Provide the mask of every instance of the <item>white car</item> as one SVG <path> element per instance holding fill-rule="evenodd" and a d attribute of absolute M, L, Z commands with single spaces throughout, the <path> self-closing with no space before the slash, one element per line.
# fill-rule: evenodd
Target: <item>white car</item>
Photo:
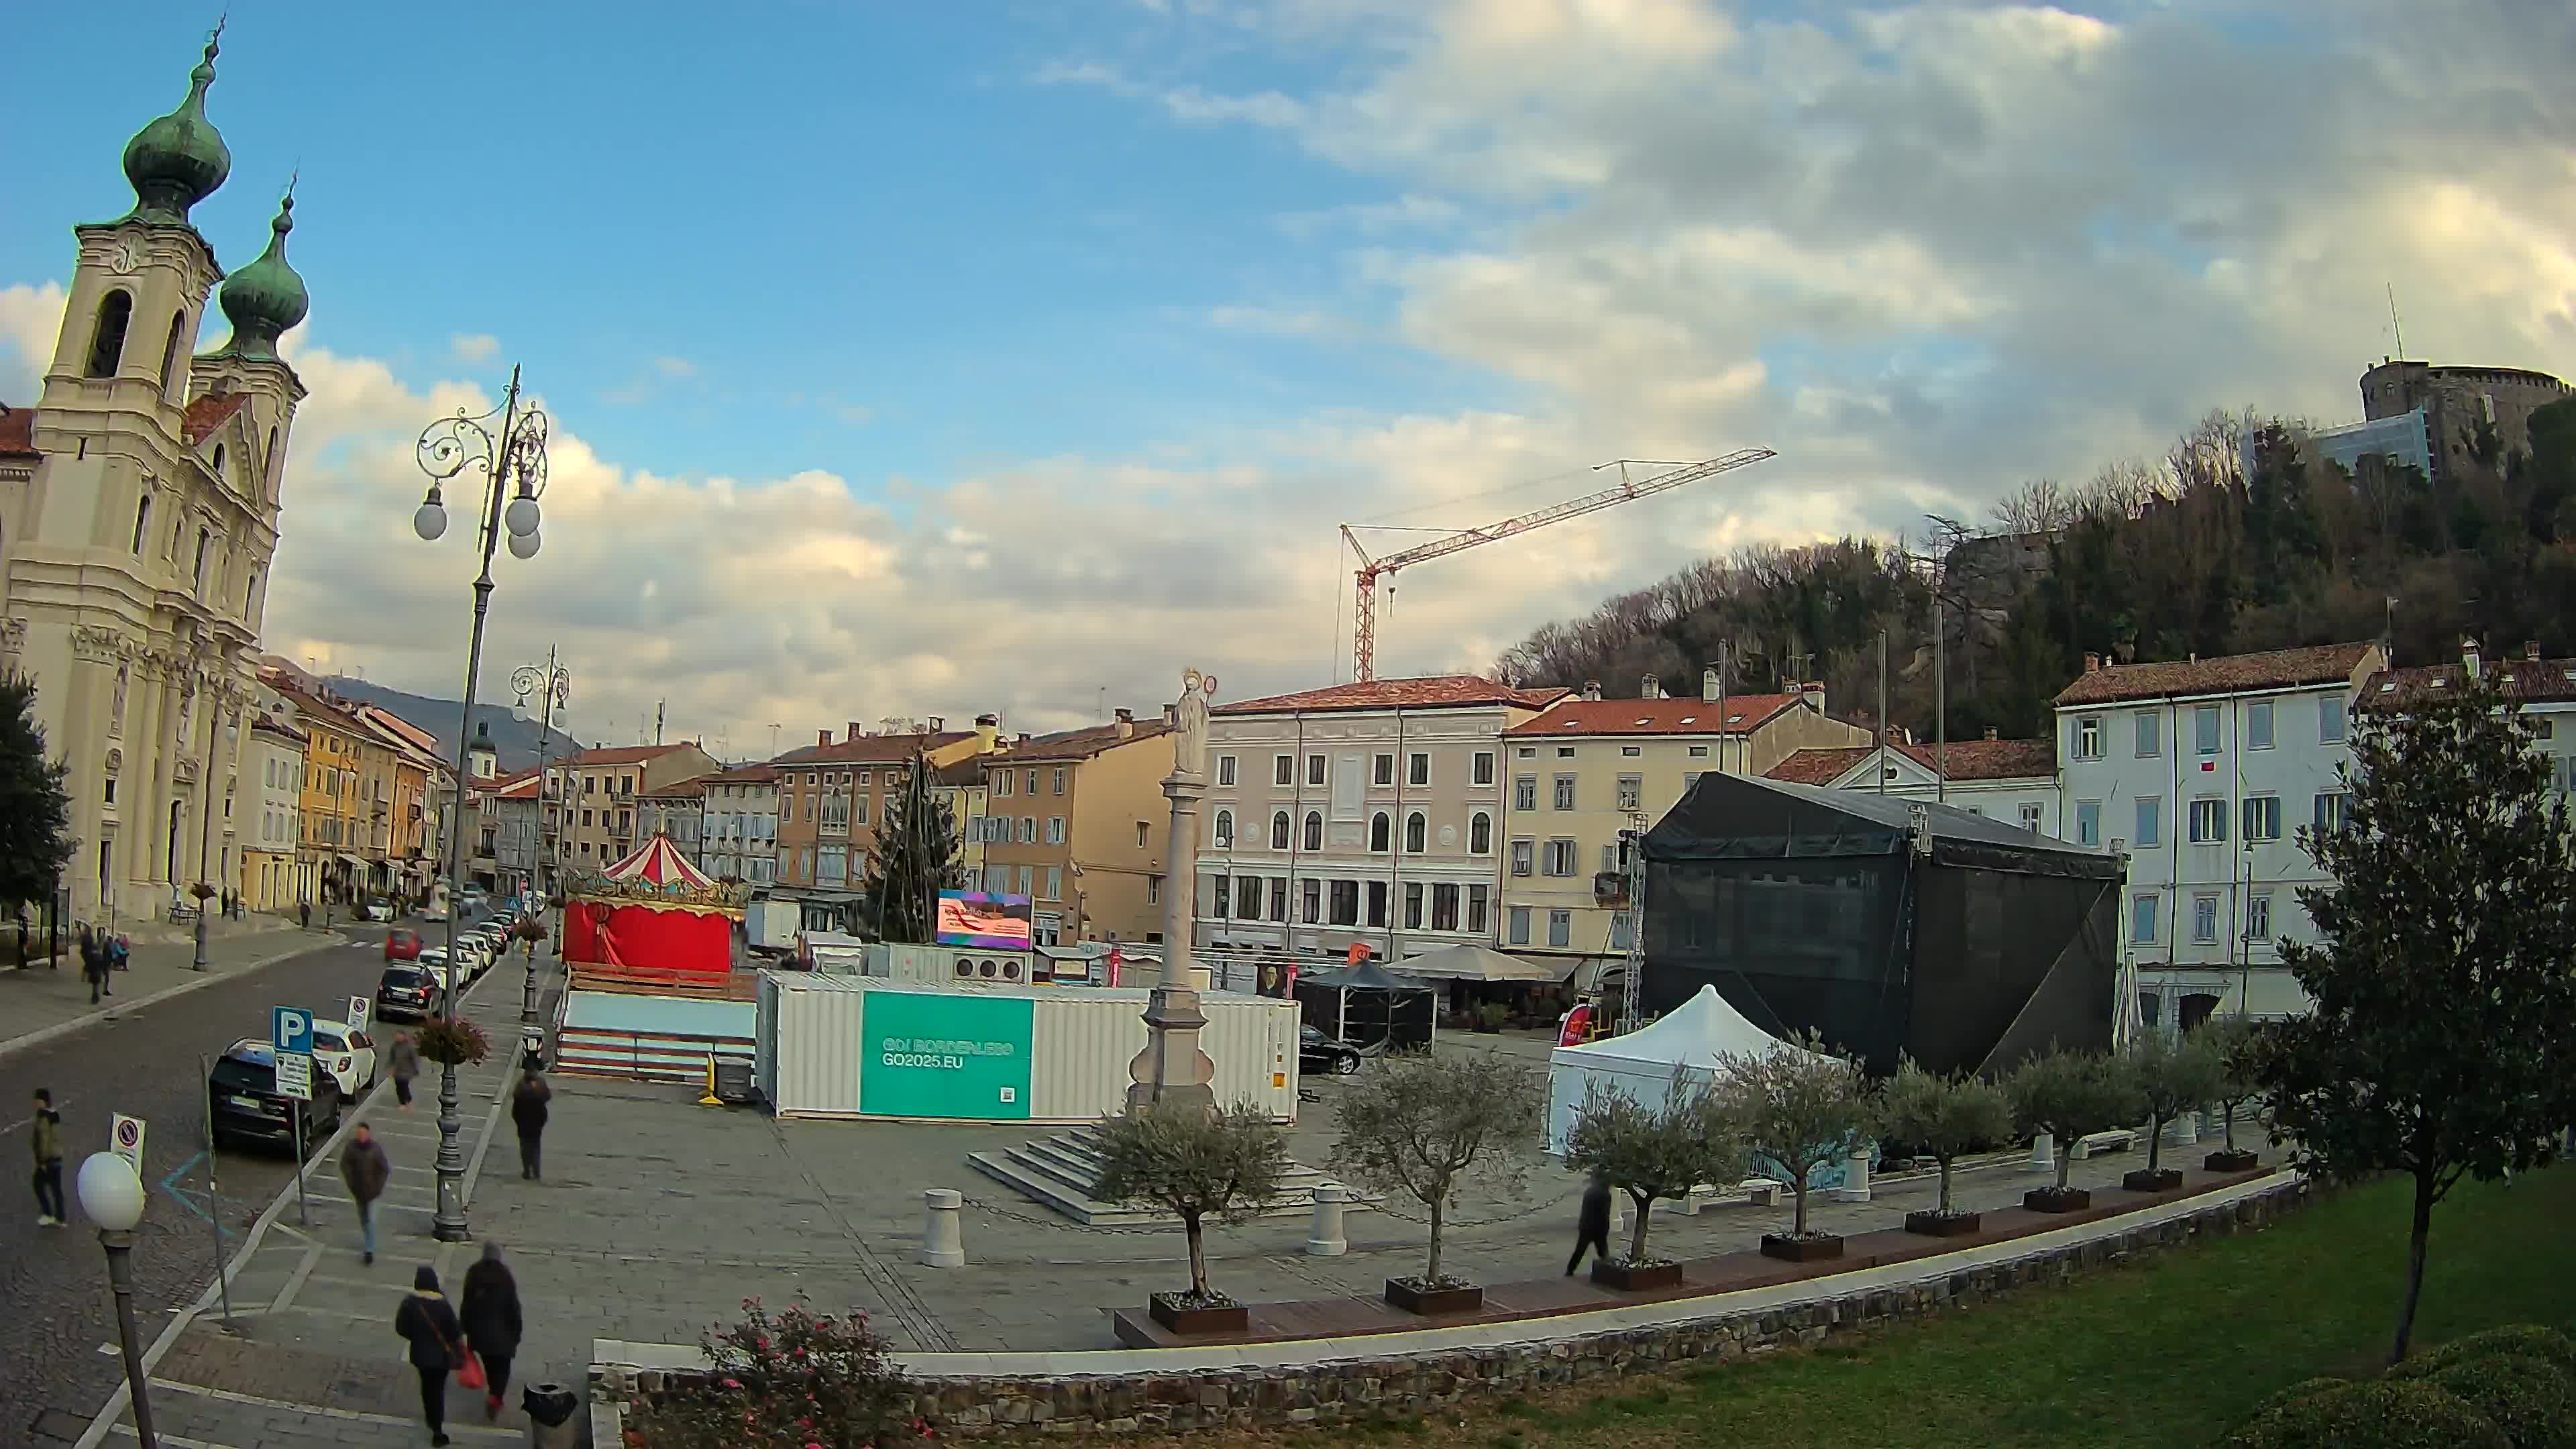
<path fill-rule="evenodd" d="M 312 1024 L 313 1056 L 317 1064 L 334 1078 L 344 1100 L 355 1101 L 374 1085 L 380 1067 L 375 1042 L 369 1034 L 338 1021 L 315 1020 Z"/>
<path fill-rule="evenodd" d="M 365 918 L 372 922 L 389 923 L 394 919 L 393 908 L 389 902 L 379 900 L 368 903 L 364 909 Z"/>
<path fill-rule="evenodd" d="M 438 990 L 442 1003 L 449 986 L 449 977 L 454 974 L 454 988 L 461 992 L 472 980 L 470 968 L 462 973 L 452 972 L 447 948 L 439 946 L 423 946 L 415 964 L 428 975 Z"/>

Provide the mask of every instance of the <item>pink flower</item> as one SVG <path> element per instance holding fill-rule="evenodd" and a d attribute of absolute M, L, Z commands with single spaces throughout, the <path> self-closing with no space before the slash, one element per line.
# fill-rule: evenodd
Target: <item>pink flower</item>
<path fill-rule="evenodd" d="M 739 1379 L 728 1377 L 722 1380 L 722 1385 L 729 1389 L 739 1389 L 744 1387 Z"/>

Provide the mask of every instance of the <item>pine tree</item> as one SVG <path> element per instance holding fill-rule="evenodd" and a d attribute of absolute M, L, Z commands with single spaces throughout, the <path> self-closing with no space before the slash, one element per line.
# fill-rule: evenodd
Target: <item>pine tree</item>
<path fill-rule="evenodd" d="M 43 730 L 34 717 L 36 686 L 25 677 L 0 677 L 0 906 L 14 911 L 22 905 L 50 900 L 74 850 L 69 833 L 69 800 L 65 788 L 66 766 L 48 758 Z"/>
<path fill-rule="evenodd" d="M 2298 892 L 2316 927 L 2316 945 L 2285 944 L 2283 960 L 2315 1003 L 2311 1014 L 2274 1025 L 2256 1070 L 2271 1098 L 2276 1139 L 2288 1141 L 2301 1168 L 2337 1182 L 2388 1172 L 2413 1180 L 2410 1255 L 2391 1361 L 2405 1357 L 2422 1288 L 2432 1210 L 2464 1176 L 2489 1181 L 2548 1161 L 2576 1105 L 2576 864 L 2567 803 L 2551 789 L 2549 757 L 2534 747 L 2536 729 L 2493 676 L 2400 698 L 2402 713 L 2374 709 L 2356 715 L 2347 814 L 2339 828 L 2302 830 L 2301 843 L 2333 882 Z"/>
<path fill-rule="evenodd" d="M 869 863 L 866 884 L 881 940 L 928 945 L 935 940 L 937 891 L 961 887 L 960 848 L 952 809 L 932 791 L 928 759 L 917 755 L 907 771 L 903 788 L 890 805 Z"/>

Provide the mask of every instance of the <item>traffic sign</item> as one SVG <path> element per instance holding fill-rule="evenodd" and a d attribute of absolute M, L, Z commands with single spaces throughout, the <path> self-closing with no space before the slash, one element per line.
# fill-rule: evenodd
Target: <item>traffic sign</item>
<path fill-rule="evenodd" d="M 281 1056 L 288 1054 L 309 1054 L 312 1049 L 312 1017 L 309 1011 L 298 1008 L 280 1006 L 272 1009 L 272 1047 Z"/>
<path fill-rule="evenodd" d="M 125 1159 L 141 1176 L 146 1124 L 144 1119 L 120 1113 L 112 1113 L 111 1152 Z"/>
<path fill-rule="evenodd" d="M 312 1097 L 312 1058 L 306 1054 L 279 1052 L 275 1057 L 277 1089 L 282 1096 L 309 1101 Z"/>
<path fill-rule="evenodd" d="M 371 1013 L 371 999 L 365 996 L 353 996 L 348 999 L 346 1023 L 353 1032 L 362 1033 L 367 1031 Z"/>

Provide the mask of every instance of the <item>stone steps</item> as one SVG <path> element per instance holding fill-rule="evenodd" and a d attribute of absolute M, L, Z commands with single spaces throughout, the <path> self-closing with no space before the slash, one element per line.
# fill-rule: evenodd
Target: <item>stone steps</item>
<path fill-rule="evenodd" d="M 1101 1169 L 1100 1154 L 1092 1142 L 1093 1129 L 1088 1128 L 1000 1150 L 969 1153 L 968 1163 L 983 1174 L 1086 1226 L 1176 1226 L 1178 1219 L 1157 1210 L 1104 1201 L 1093 1194 Z M 1293 1162 L 1283 1176 L 1280 1194 L 1254 1217 L 1294 1217 L 1312 1211 L 1314 1188 L 1332 1179 L 1316 1168 Z M 1366 1207 L 1371 1200 L 1355 1192 L 1351 1208 Z"/>

